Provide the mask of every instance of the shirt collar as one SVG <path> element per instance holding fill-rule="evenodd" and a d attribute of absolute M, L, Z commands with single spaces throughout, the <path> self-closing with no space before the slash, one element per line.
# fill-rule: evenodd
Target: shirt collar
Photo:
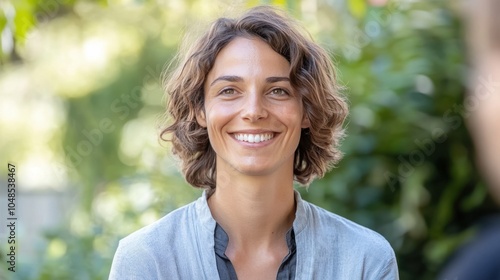
<path fill-rule="evenodd" d="M 196 206 L 195 207 L 197 216 L 199 220 L 203 227 L 213 233 L 215 232 L 216 222 L 212 216 L 208 204 L 208 192 L 205 190 L 201 196 L 196 202 Z M 294 190 L 295 195 L 296 207 L 295 219 L 293 223 L 293 227 L 295 235 L 299 234 L 307 225 L 307 206 L 302 199 L 298 191 Z"/>

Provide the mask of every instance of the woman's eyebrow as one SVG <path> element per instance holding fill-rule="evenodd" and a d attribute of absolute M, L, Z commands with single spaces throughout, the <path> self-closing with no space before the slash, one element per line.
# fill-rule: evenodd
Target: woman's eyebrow
<path fill-rule="evenodd" d="M 267 79 L 266 77 L 266 82 L 269 83 L 274 83 L 283 81 L 290 82 L 290 79 L 287 77 L 268 77 Z"/>
<path fill-rule="evenodd" d="M 245 79 L 241 78 L 243 77 L 230 75 L 225 75 L 217 78 L 213 81 L 211 82 L 210 86 L 212 86 L 216 83 L 221 81 L 236 82 L 241 82 Z M 266 80 L 267 83 L 274 83 L 283 81 L 290 82 L 290 78 L 283 76 L 273 76 L 271 77 L 267 77 Z"/>
<path fill-rule="evenodd" d="M 216 82 L 223 81 L 235 82 L 239 82 L 243 81 L 243 78 L 238 76 L 224 75 L 226 76 L 221 76 L 215 79 L 210 85 L 211 86 L 215 84 Z"/>

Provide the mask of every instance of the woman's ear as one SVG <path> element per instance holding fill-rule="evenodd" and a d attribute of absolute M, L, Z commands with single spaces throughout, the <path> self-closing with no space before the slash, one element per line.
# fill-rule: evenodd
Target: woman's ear
<path fill-rule="evenodd" d="M 198 124 L 203 127 L 207 127 L 206 118 L 205 113 L 203 109 L 201 109 L 197 112 L 196 117 L 196 119 Z"/>
<path fill-rule="evenodd" d="M 307 115 L 308 114 L 303 114 L 302 122 L 301 124 L 301 128 L 309 128 L 310 126 L 310 121 Z"/>

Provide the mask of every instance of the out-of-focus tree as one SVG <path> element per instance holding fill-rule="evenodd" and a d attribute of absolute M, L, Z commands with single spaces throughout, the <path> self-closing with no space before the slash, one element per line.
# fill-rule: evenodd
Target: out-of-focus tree
<path fill-rule="evenodd" d="M 106 279 L 118 239 L 195 198 L 200 192 L 187 186 L 179 175 L 168 147 L 157 142 L 156 124 L 163 111 L 163 93 L 159 82 L 162 70 L 173 58 L 186 31 L 194 36 L 212 19 L 221 15 L 229 16 L 245 8 L 261 4 L 273 4 L 288 10 L 300 21 L 317 41 L 331 51 L 350 103 L 350 116 L 346 126 L 348 135 L 343 144 L 345 157 L 338 167 L 306 189 L 298 188 L 305 198 L 330 210 L 376 230 L 385 236 L 396 250 L 402 279 L 432 279 L 451 251 L 469 236 L 472 221 L 491 211 L 485 188 L 478 178 L 472 160 L 474 156 L 464 123 L 471 109 L 461 102 L 466 84 L 466 67 L 460 21 L 449 1 L 368 1 L 360 0 L 338 1 L 303 0 L 216 2 L 196 0 L 149 1 L 115 0 L 104 1 L 62 0 L 0 1 L 1 62 L 0 81 L 2 104 L 0 128 L 12 137 L 0 139 L 1 154 L 44 171 L 36 180 L 54 188 L 74 191 L 79 199 L 65 223 L 47 234 L 47 245 L 41 247 L 39 261 L 24 265 L 16 275 L 21 279 Z"/>

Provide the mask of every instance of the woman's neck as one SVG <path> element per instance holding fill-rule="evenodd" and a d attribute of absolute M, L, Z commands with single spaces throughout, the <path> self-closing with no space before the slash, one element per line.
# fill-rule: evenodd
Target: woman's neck
<path fill-rule="evenodd" d="M 208 201 L 214 219 L 219 223 L 229 236 L 231 248 L 250 249 L 261 248 L 261 249 L 270 248 L 284 241 L 284 237 L 288 229 L 292 226 L 295 215 L 295 203 L 293 185 L 293 175 L 284 177 L 282 176 L 263 177 L 247 176 L 233 176 L 218 171 L 216 189 Z"/>

